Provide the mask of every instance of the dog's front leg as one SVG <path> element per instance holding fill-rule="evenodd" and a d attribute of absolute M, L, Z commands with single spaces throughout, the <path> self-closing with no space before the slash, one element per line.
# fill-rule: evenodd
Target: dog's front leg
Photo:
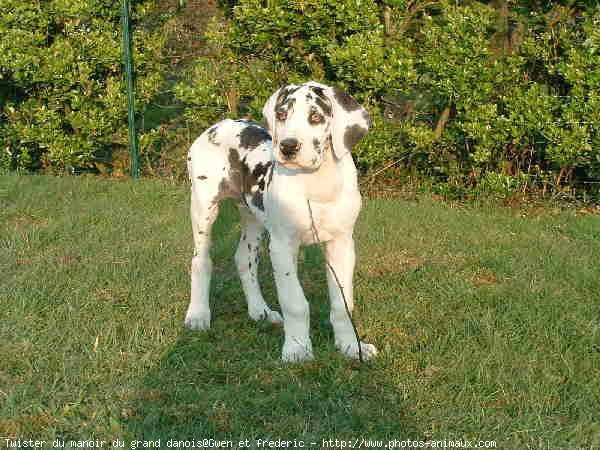
<path fill-rule="evenodd" d="M 358 343 L 350 318 L 353 308 L 353 275 L 355 260 L 354 242 L 352 236 L 344 235 L 326 243 L 326 257 L 328 262 L 327 271 L 327 277 L 331 306 L 330 318 L 335 336 L 336 347 L 347 356 L 354 358 L 359 358 L 359 350 Z M 369 359 L 377 354 L 377 347 L 360 341 L 361 352 L 364 359 Z"/>
<path fill-rule="evenodd" d="M 282 360 L 290 362 L 299 362 L 313 358 L 311 341 L 309 335 L 309 307 L 298 278 L 297 269 L 297 259 L 299 247 L 299 241 L 286 238 L 280 238 L 271 234 L 270 253 L 279 301 L 283 315 L 285 339 L 282 354 Z"/>

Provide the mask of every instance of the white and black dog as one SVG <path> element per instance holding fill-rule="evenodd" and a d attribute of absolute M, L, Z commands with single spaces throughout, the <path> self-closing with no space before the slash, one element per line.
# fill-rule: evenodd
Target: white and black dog
<path fill-rule="evenodd" d="M 283 322 L 285 337 L 282 354 L 284 361 L 300 361 L 312 358 L 312 347 L 309 335 L 309 307 L 297 275 L 297 258 L 300 244 L 314 244 L 319 240 L 325 244 L 325 256 L 336 274 L 327 267 L 327 277 L 331 306 L 330 318 L 334 330 L 336 345 L 346 356 L 359 357 L 358 343 L 344 304 L 344 295 L 350 312 L 353 307 L 353 274 L 355 262 L 353 228 L 361 206 L 356 169 L 350 152 L 357 142 L 368 132 L 369 116 L 366 110 L 344 91 L 313 82 L 300 85 L 289 85 L 278 90 L 266 102 L 263 111 L 270 133 L 255 123 L 243 120 L 224 120 L 204 132 L 191 146 L 188 157 L 188 171 L 192 182 L 191 213 L 195 250 L 191 268 L 191 299 L 185 320 L 186 327 L 196 330 L 207 330 L 210 325 L 209 288 L 212 266 L 209 254 L 211 228 L 217 216 L 219 200 L 230 196 L 239 202 L 243 230 L 235 258 L 248 306 L 249 315 L 253 320 L 265 319 L 275 323 Z M 261 293 L 257 277 L 259 246 L 266 227 L 270 237 L 270 253 L 282 316 L 268 307 Z M 378 353 L 373 345 L 360 342 L 363 358 L 371 358 Z M 335 274 L 344 292 L 337 284 Z"/>

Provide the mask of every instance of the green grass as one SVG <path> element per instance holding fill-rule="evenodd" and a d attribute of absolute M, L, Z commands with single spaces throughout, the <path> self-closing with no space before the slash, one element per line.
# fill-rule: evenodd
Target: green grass
<path fill-rule="evenodd" d="M 567 213 L 522 215 L 503 208 L 446 205 L 424 198 L 414 201 L 366 199 L 355 232 L 358 254 L 355 315 L 360 332 L 380 349 L 380 358 L 361 366 L 338 355 L 333 346 L 322 256 L 316 247 L 301 253 L 301 278 L 311 305 L 311 321 L 315 361 L 297 366 L 280 363 L 282 328 L 250 322 L 232 258 L 239 235 L 236 207 L 226 202 L 214 231 L 212 292 L 213 326 L 208 333 L 189 332 L 182 327 L 190 289 L 188 270 L 192 249 L 188 212 L 189 187 L 148 180 L 133 182 L 80 177 L 2 176 L 0 182 L 0 436 L 40 439 L 162 439 L 252 439 L 262 437 L 311 440 L 356 438 L 497 440 L 497 448 L 522 449 L 598 448 L 600 444 L 600 216 Z M 267 257 L 261 264 L 261 278 L 267 302 L 277 305 Z"/>

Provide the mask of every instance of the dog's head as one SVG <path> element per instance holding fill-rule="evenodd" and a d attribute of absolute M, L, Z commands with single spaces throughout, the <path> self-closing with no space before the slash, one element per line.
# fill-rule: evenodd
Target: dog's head
<path fill-rule="evenodd" d="M 340 159 L 349 152 L 368 131 L 369 123 L 369 113 L 342 89 L 329 87 L 312 81 L 299 85 L 289 85 L 281 88 L 270 97 L 263 108 L 263 113 L 273 140 L 274 155 L 278 162 L 286 167 L 294 169 L 315 169 L 320 166 L 327 151 L 332 148 L 336 158 Z"/>

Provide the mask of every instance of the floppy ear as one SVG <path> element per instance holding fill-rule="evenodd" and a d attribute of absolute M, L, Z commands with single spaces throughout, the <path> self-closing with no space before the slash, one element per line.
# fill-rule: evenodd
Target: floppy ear
<path fill-rule="evenodd" d="M 277 91 L 271 95 L 265 104 L 262 111 L 263 117 L 266 123 L 268 129 L 271 134 L 273 133 L 275 121 L 275 107 L 278 99 L 284 87 L 277 89 Z"/>
<path fill-rule="evenodd" d="M 338 159 L 344 156 L 346 153 L 351 152 L 354 147 L 368 132 L 370 121 L 369 113 L 353 98 L 340 88 L 334 87 L 328 90 L 329 95 L 332 105 L 332 127 L 331 132 L 333 148 L 335 155 Z"/>

